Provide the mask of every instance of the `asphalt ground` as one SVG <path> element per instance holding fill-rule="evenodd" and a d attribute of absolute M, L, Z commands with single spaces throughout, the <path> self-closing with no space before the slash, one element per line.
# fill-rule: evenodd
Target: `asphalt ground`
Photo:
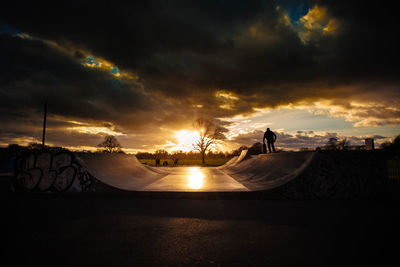
<path fill-rule="evenodd" d="M 400 226 L 399 202 L 391 200 L 316 201 L 281 201 L 242 199 L 173 199 L 123 196 L 14 194 L 9 192 L 7 178 L 0 177 L 2 220 L 1 235 L 4 246 L 2 260 L 5 266 L 217 266 L 400 266 L 399 250 Z"/>

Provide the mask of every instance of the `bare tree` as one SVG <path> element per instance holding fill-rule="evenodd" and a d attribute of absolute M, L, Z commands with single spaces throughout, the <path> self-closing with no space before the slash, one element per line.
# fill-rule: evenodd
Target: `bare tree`
<path fill-rule="evenodd" d="M 28 144 L 28 149 L 31 150 L 41 150 L 43 148 L 42 144 L 34 142 L 32 142 Z"/>
<path fill-rule="evenodd" d="M 205 156 L 206 152 L 210 150 L 219 140 L 225 139 L 225 135 L 223 134 L 224 130 L 223 128 L 216 125 L 211 121 L 203 118 L 199 118 L 194 122 L 194 127 L 199 131 L 199 135 L 198 139 L 193 145 L 194 149 L 200 152 L 202 160 L 202 164 L 205 164 Z"/>
<path fill-rule="evenodd" d="M 331 138 L 329 138 L 329 140 L 326 145 L 327 146 L 325 146 L 327 150 L 336 150 L 337 148 L 338 143 L 338 139 L 333 137 Z"/>
<path fill-rule="evenodd" d="M 338 145 L 341 150 L 348 150 L 350 146 L 350 141 L 345 138 L 339 142 Z"/>
<path fill-rule="evenodd" d="M 97 145 L 99 147 L 105 148 L 105 152 L 111 153 L 116 152 L 120 152 L 122 147 L 120 143 L 118 141 L 115 136 L 109 135 L 105 136 L 105 137 L 103 142 Z"/>
<path fill-rule="evenodd" d="M 394 140 L 392 141 L 394 142 L 388 142 L 390 141 L 382 143 L 380 147 L 383 149 L 394 149 L 398 150 L 400 147 L 400 135 L 399 135 L 397 136 L 396 136 Z"/>
<path fill-rule="evenodd" d="M 162 159 L 166 159 L 168 157 L 169 153 L 165 150 L 156 150 L 154 154 L 156 158 Z"/>
<path fill-rule="evenodd" d="M 339 141 L 337 138 L 331 137 L 333 138 L 329 138 L 329 140 L 325 146 L 325 149 L 328 150 L 348 150 L 350 147 L 350 140 L 348 140 L 345 138 Z"/>

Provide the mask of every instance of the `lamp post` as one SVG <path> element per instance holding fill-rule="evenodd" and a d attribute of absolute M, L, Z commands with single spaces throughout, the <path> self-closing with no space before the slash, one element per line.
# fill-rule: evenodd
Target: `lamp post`
<path fill-rule="evenodd" d="M 44 107 L 44 112 L 43 127 L 42 142 L 42 150 L 44 150 L 45 146 L 45 141 L 46 127 L 47 111 L 47 102 L 45 102 Z"/>

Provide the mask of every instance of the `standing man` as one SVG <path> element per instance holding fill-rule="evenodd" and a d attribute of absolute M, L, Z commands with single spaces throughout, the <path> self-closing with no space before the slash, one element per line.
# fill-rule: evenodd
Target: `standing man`
<path fill-rule="evenodd" d="M 275 152 L 276 152 L 274 145 L 274 143 L 276 140 L 276 134 L 269 129 L 271 128 L 267 128 L 266 132 L 264 134 L 263 141 L 263 145 L 265 153 L 267 153 L 265 143 L 265 138 L 267 141 L 269 153 L 273 153 L 271 151 L 271 145 L 272 147 L 272 151 Z"/>

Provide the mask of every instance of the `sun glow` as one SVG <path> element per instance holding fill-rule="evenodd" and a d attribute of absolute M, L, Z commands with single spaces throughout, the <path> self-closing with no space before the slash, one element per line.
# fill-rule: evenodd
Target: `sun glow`
<path fill-rule="evenodd" d="M 185 130 L 175 131 L 175 136 L 177 140 L 178 144 L 173 148 L 176 150 L 181 150 L 185 152 L 187 152 L 193 150 L 193 145 L 199 137 L 199 132 L 195 131 Z"/>

